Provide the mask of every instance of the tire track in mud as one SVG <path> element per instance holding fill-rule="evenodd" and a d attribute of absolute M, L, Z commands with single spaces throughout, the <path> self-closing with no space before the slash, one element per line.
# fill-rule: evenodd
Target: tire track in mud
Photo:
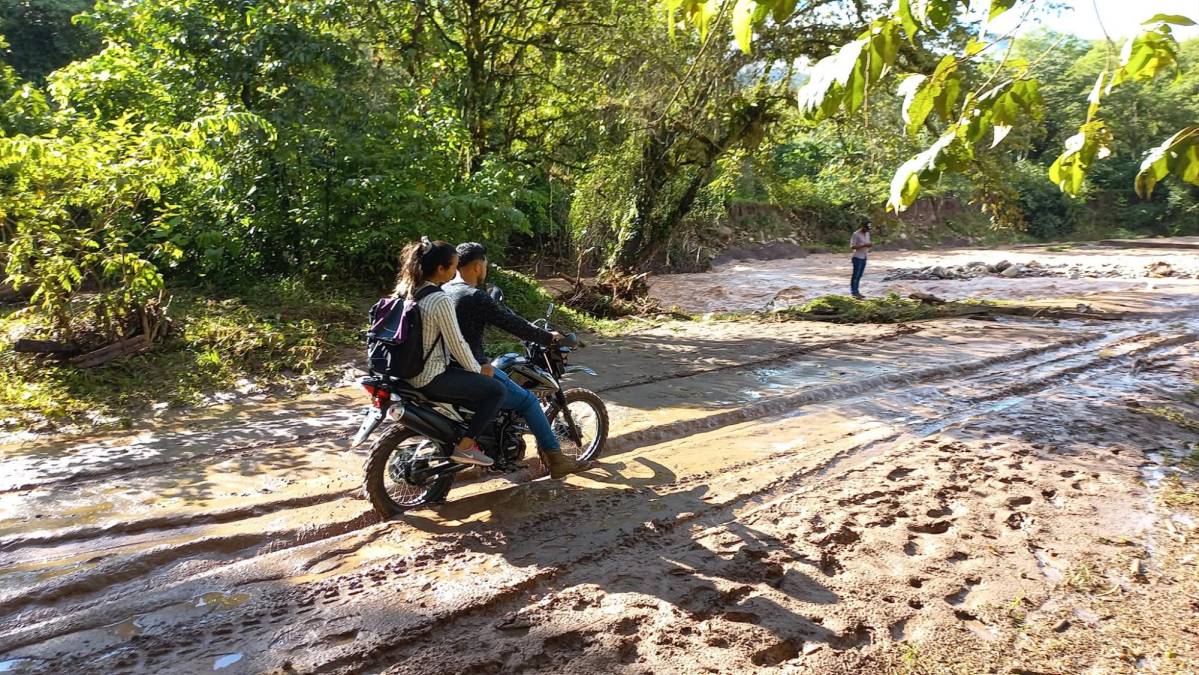
<path fill-rule="evenodd" d="M 734 496 L 727 501 L 703 506 L 666 520 L 651 519 L 629 532 L 623 532 L 611 542 L 572 559 L 556 561 L 554 565 L 530 574 L 467 606 L 458 606 L 451 611 L 406 622 L 400 640 L 381 640 L 363 656 L 361 638 L 354 652 L 328 662 L 322 670 L 336 672 L 394 656 L 408 644 L 433 630 L 464 617 L 481 616 L 500 611 L 506 603 L 524 605 L 529 593 L 590 562 L 605 560 L 633 547 L 654 547 L 658 538 L 686 523 L 716 526 L 732 518 L 734 510 L 754 502 L 797 493 L 809 477 L 827 475 L 845 459 L 858 455 L 871 445 L 893 441 L 915 425 L 898 425 L 899 429 L 886 437 L 851 446 L 820 461 L 816 465 L 772 481 L 758 489 L 738 491 L 733 485 Z M 1083 367 L 1079 364 L 1036 380 L 1036 385 L 1011 396 L 1023 397 L 1031 390 L 1065 385 L 1090 370 L 1108 371 L 1142 354 L 1150 353 L 1195 340 L 1194 335 L 1180 335 L 1141 345 L 1115 357 L 1096 356 Z M 794 462 L 794 447 L 760 459 L 740 463 L 655 486 L 663 497 L 686 490 L 689 486 L 702 485 L 722 476 L 732 483 L 736 475 L 747 470 L 766 471 L 779 464 Z M 537 545 L 559 537 L 568 524 L 561 522 L 565 515 L 550 513 L 537 523 L 501 527 L 487 536 L 498 541 L 538 541 Z M 586 523 L 622 504 L 639 506 L 644 496 L 639 490 L 570 509 L 570 519 Z M 945 416 L 941 427 L 979 414 L 978 406 L 995 400 L 995 396 L 984 396 L 965 403 L 972 408 Z M 285 604 L 311 605 L 312 599 L 329 594 L 328 583 L 299 591 L 299 601 L 282 598 Z M 443 555 L 468 554 L 472 547 L 466 543 L 457 547 L 448 542 L 451 548 L 440 551 Z M 362 570 L 341 577 L 337 582 L 376 575 L 380 570 Z M 1134 335 L 1118 340 L 1126 346 L 1154 336 Z M 390 570 L 412 570 L 400 560 L 384 567 Z M 391 578 L 397 594 L 402 595 L 403 578 Z M 463 542 L 480 535 L 467 532 L 456 540 Z M 494 545 L 484 545 L 483 550 L 495 550 Z M 929 429 L 926 419 L 920 433 Z"/>
<path fill-rule="evenodd" d="M 649 444 L 670 441 L 692 434 L 776 414 L 802 406 L 854 396 L 868 390 L 935 380 L 949 376 L 970 374 L 1007 362 L 1016 362 L 1104 338 L 1100 333 L 1083 333 L 1065 340 L 964 364 L 938 366 L 912 371 L 900 371 L 876 376 L 855 382 L 816 387 L 795 393 L 773 396 L 760 401 L 698 418 L 662 424 L 611 437 L 604 456 L 624 453 Z M 225 523 L 295 508 L 330 502 L 354 496 L 356 489 L 318 493 L 279 501 L 267 501 L 244 507 L 235 507 L 214 512 L 181 516 L 169 516 L 81 529 L 69 528 L 32 535 L 0 536 L 0 551 L 26 546 L 56 544 L 118 534 L 133 534 L 156 530 L 166 530 L 205 524 Z M 535 474 L 518 472 L 510 475 L 514 481 L 533 479 Z M 845 344 L 845 340 L 805 349 L 803 353 Z M 739 369 L 752 370 L 763 362 L 734 366 Z M 681 379 L 709 374 L 705 371 L 671 378 Z M 898 331 L 886 337 L 904 335 L 914 331 Z M 599 392 L 622 388 L 627 385 L 619 385 Z M 788 359 L 768 359 L 772 363 Z M 262 450 L 262 446 L 245 451 Z"/>
<path fill-rule="evenodd" d="M 1014 363 L 1089 343 L 1105 336 L 1097 333 L 1082 333 L 1069 339 L 964 364 L 944 365 L 912 371 L 896 371 L 854 382 L 823 386 L 777 396 L 703 417 L 658 425 L 612 437 L 605 452 L 606 457 L 622 454 L 647 445 L 675 440 L 697 433 L 757 419 L 805 406 L 856 396 L 865 391 L 885 389 L 901 384 L 931 382 L 940 378 L 977 373 L 1004 363 Z M 32 535 L 22 535 L 0 538 L 0 552 L 28 546 L 48 546 L 105 536 L 130 535 L 154 531 L 166 531 L 198 526 L 233 522 L 288 510 L 332 502 L 357 496 L 357 489 L 316 493 L 277 501 L 260 502 L 254 505 L 179 516 L 166 516 L 85 528 L 69 528 Z M 538 478 L 545 473 L 526 470 L 508 475 L 509 479 L 517 482 Z M 1071 352 L 1060 358 L 1073 357 Z"/>
<path fill-rule="evenodd" d="M 185 529 L 205 525 L 228 523 L 329 502 L 344 498 L 352 498 L 358 494 L 358 489 L 320 493 L 274 501 L 261 502 L 250 506 L 236 507 L 207 512 L 146 518 L 133 521 L 112 523 L 107 525 L 78 528 L 65 528 L 60 531 L 46 531 L 33 535 L 18 535 L 0 538 L 0 552 L 31 546 L 48 546 L 117 535 L 134 535 L 154 531 Z"/>
<path fill-rule="evenodd" d="M 0 598 L 0 612 L 17 611 L 30 605 L 106 586 L 114 577 L 119 581 L 132 578 L 185 557 L 202 553 L 215 553 L 223 556 L 236 555 L 236 560 L 244 560 L 270 551 L 299 546 L 352 532 L 377 521 L 365 507 L 351 518 L 289 531 L 207 537 L 175 548 L 177 555 L 171 555 L 172 547 L 156 548 L 54 581 L 44 582 L 26 592 Z M 665 442 L 747 421 L 806 405 L 837 401 L 880 388 L 874 381 L 849 385 L 837 385 L 785 397 L 782 406 L 770 401 L 756 408 L 758 414 L 728 415 L 724 424 L 694 425 L 657 442 Z M 1019 371 L 1007 370 L 984 374 L 985 378 L 1009 379 L 1020 373 L 1080 356 L 1068 348 L 1094 342 L 1095 336 L 1082 335 L 1063 346 L 1058 344 L 1041 347 L 1017 354 L 989 359 L 992 366 L 1051 353 L 1050 359 L 1027 364 Z M 1013 385 L 1010 396 L 1050 386 L 1054 380 L 1070 374 L 1084 372 L 1100 362 L 1115 363 L 1118 359 L 1100 356 L 1051 376 Z M 939 376 L 985 371 L 988 366 L 977 364 L 933 369 L 922 377 L 915 374 L 889 374 L 885 376 L 894 385 L 895 381 L 920 382 Z M 259 505 L 243 509 L 234 509 L 225 514 L 198 515 L 197 522 L 224 522 L 238 520 L 239 515 L 251 516 L 275 512 Z M 1121 355 L 1120 359 L 1193 340 L 1194 336 L 1182 335 L 1149 344 Z M 1105 344 L 1108 349 L 1157 337 L 1158 333 L 1150 332 L 1119 337 Z M 298 499 L 296 503 L 317 504 L 332 500 L 320 495 Z M 967 412 L 978 403 L 995 400 L 999 395 L 993 394 L 966 402 Z M 786 451 L 752 463 L 758 466 L 791 455 Z M 615 449 L 606 454 L 608 458 L 640 447 L 630 443 L 629 447 Z M 169 522 L 151 524 L 166 529 L 176 529 Z M 333 499 L 349 497 L 352 493 L 342 492 L 335 494 Z M 738 471 L 748 467 L 736 465 L 727 470 Z M 956 418 L 966 413 L 958 412 L 951 416 Z M 870 443 L 890 441 L 892 437 Z M 155 529 L 138 527 L 136 531 Z M 696 480 L 711 478 L 705 475 Z"/>
<path fill-rule="evenodd" d="M 796 357 L 850 344 L 860 345 L 871 344 L 918 333 L 927 329 L 930 325 L 908 324 L 901 324 L 888 333 L 857 339 L 839 339 L 788 349 L 771 356 L 734 363 L 675 371 L 669 374 L 647 376 L 595 389 L 596 393 L 602 393 L 620 390 L 648 384 L 653 384 L 731 370 L 747 370 L 793 359 Z"/>
<path fill-rule="evenodd" d="M 357 428 L 359 413 L 357 409 L 352 413 L 340 412 L 317 417 L 327 418 L 330 425 L 341 424 L 338 428 L 298 434 L 281 439 L 261 440 L 245 444 L 222 447 L 206 452 L 190 452 L 183 456 L 169 457 L 92 471 L 82 470 L 50 479 L 0 487 L 0 494 L 19 492 L 72 482 L 109 480 L 129 473 L 141 473 L 218 458 L 227 459 L 268 449 L 346 437 Z M 748 370 L 792 359 L 804 355 L 852 344 L 870 344 L 917 333 L 929 326 L 904 324 L 887 333 L 856 340 L 839 339 L 825 341 L 784 350 L 767 357 L 733 363 L 679 370 L 666 374 L 631 379 L 592 389 L 600 394 L 649 384 L 655 384 L 732 370 Z M 189 441 L 206 434 L 175 433 Z"/>

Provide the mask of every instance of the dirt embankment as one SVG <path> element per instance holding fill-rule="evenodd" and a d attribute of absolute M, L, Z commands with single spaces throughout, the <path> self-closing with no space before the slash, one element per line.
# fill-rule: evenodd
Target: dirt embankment
<path fill-rule="evenodd" d="M 612 413 L 613 441 L 595 468 L 560 482 L 516 476 L 460 484 L 445 505 L 379 523 L 359 495 L 362 455 L 343 446 L 364 400 L 350 389 L 272 407 L 231 407 L 177 426 L 0 448 L 0 671 L 30 673 L 192 672 L 437 673 L 540 672 L 1081 672 L 1193 672 L 1199 668 L 1196 464 L 1199 460 L 1199 317 L 1174 295 L 1125 294 L 1147 317 L 1114 322 L 956 319 L 903 326 L 840 326 L 804 323 L 682 322 L 651 327 L 587 348 L 577 359 L 601 370 L 601 377 L 580 382 L 602 391 Z"/>

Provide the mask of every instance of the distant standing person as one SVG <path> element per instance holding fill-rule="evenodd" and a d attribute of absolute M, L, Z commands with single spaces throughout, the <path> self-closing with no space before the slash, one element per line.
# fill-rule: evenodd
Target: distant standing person
<path fill-rule="evenodd" d="M 851 258 L 853 269 L 851 280 L 851 294 L 856 299 L 864 299 L 860 292 L 860 282 L 865 270 L 868 252 L 872 247 L 870 232 L 872 226 L 867 222 L 863 222 L 859 229 L 852 234 L 850 244 L 853 252 Z"/>

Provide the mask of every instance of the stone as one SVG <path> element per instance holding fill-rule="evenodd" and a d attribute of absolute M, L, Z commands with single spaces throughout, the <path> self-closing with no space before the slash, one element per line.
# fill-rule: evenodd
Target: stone
<path fill-rule="evenodd" d="M 1018 266 L 1014 265 L 1009 265 L 1003 269 L 1000 273 L 1000 275 L 1006 278 L 1013 278 L 1017 277 L 1021 274 L 1022 268 Z"/>
<path fill-rule="evenodd" d="M 1157 261 L 1146 267 L 1146 276 L 1158 278 L 1175 276 L 1176 272 L 1170 264 L 1163 261 Z"/>

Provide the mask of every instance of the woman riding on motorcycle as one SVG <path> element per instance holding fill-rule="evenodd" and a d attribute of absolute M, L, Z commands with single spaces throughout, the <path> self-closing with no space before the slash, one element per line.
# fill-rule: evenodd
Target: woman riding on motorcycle
<path fill-rule="evenodd" d="M 475 439 L 491 424 L 501 408 L 506 392 L 504 385 L 493 377 L 493 366 L 479 364 L 459 329 L 453 304 L 439 286 L 455 277 L 458 257 L 454 247 L 443 241 L 432 242 L 423 237 L 421 242 L 408 245 L 402 250 L 395 292 L 395 296 L 417 300 L 423 322 L 422 349 L 427 358 L 421 373 L 408 380 L 409 384 L 434 400 L 459 404 L 474 410 L 466 434 L 457 445 L 450 458 L 457 463 L 490 466 L 494 461 L 481 451 Z M 451 355 L 458 364 L 450 368 Z"/>

